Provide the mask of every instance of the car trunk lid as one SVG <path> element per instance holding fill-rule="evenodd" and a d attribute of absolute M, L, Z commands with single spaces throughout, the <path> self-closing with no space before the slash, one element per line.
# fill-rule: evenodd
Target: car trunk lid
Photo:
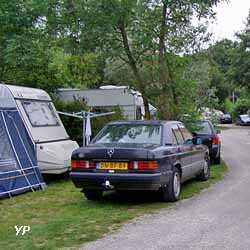
<path fill-rule="evenodd" d="M 151 145 L 147 144 L 147 145 L 142 144 L 140 145 L 136 144 L 130 145 L 132 144 L 125 144 L 121 145 L 115 144 L 108 144 L 110 145 L 104 144 L 93 144 L 86 147 L 83 147 L 79 149 L 74 151 L 72 155 L 72 159 L 98 160 L 112 161 L 116 160 L 120 161 L 141 160 L 150 160 L 154 159 L 154 154 L 150 151 L 152 150 L 157 146 L 155 145 Z"/>

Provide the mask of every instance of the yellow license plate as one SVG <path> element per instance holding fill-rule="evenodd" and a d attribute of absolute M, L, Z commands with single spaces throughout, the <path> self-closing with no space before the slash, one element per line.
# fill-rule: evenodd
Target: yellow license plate
<path fill-rule="evenodd" d="M 128 168 L 128 163 L 126 162 L 100 162 L 100 169 L 113 170 L 127 170 Z"/>

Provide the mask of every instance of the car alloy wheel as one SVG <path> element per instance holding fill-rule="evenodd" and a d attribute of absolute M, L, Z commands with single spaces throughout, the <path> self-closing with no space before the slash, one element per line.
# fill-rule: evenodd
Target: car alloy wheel
<path fill-rule="evenodd" d="M 178 200 L 180 195 L 181 189 L 181 176 L 179 171 L 175 166 L 172 171 L 172 174 L 171 179 L 167 185 L 163 186 L 161 189 L 162 193 L 162 197 L 164 201 L 168 201 L 173 202 Z"/>
<path fill-rule="evenodd" d="M 197 177 L 198 180 L 203 181 L 207 181 L 209 179 L 210 175 L 210 159 L 207 157 L 204 162 L 202 171 L 201 172 Z"/>
<path fill-rule="evenodd" d="M 180 194 L 181 184 L 179 171 L 178 173 L 177 171 L 174 175 L 173 186 L 174 194 L 176 198 L 178 198 Z"/>
<path fill-rule="evenodd" d="M 206 161 L 205 160 L 203 168 L 204 173 L 205 174 L 203 175 L 207 177 L 209 173 L 209 171 L 208 162 Z"/>

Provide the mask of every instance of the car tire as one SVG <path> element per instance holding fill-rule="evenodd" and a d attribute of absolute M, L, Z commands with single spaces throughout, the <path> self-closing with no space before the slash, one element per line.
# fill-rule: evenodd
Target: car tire
<path fill-rule="evenodd" d="M 179 170 L 175 167 L 174 167 L 172 172 L 171 179 L 169 183 L 166 187 L 162 187 L 162 195 L 163 201 L 167 202 L 168 201 L 173 202 L 178 200 L 180 196 L 181 186 L 181 176 Z"/>
<path fill-rule="evenodd" d="M 207 181 L 209 179 L 210 175 L 210 162 L 209 158 L 207 158 L 204 163 L 204 165 L 202 171 L 197 177 L 198 180 L 203 181 Z"/>
<path fill-rule="evenodd" d="M 103 191 L 101 190 L 83 190 L 83 192 L 85 196 L 88 200 L 100 200 L 103 196 Z"/>
<path fill-rule="evenodd" d="M 213 162 L 216 164 L 220 164 L 221 162 L 221 157 L 219 152 L 219 156 L 214 159 Z"/>

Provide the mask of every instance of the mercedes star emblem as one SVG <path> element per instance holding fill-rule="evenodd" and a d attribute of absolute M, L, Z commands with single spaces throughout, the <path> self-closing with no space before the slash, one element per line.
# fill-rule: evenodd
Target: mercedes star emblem
<path fill-rule="evenodd" d="M 109 150 L 108 148 L 107 153 L 109 155 L 110 159 L 114 153 L 114 149 L 112 148 L 110 149 Z"/>

